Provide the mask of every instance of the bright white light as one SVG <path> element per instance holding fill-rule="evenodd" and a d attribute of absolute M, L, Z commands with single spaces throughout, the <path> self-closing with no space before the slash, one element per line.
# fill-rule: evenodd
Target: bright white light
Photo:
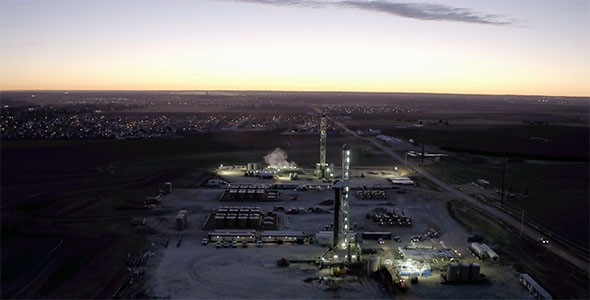
<path fill-rule="evenodd" d="M 398 169 L 397 165 L 396 167 L 393 168 L 397 171 Z"/>
<path fill-rule="evenodd" d="M 334 255 L 333 258 L 336 259 L 338 258 L 338 255 Z"/>
<path fill-rule="evenodd" d="M 220 164 L 220 168 L 223 168 L 223 164 Z"/>

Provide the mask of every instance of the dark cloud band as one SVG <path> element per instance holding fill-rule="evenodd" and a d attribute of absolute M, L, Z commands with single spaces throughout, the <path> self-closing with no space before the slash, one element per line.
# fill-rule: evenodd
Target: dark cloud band
<path fill-rule="evenodd" d="M 254 3 L 281 6 L 292 6 L 313 8 L 334 7 L 366 10 L 390 14 L 401 17 L 423 20 L 460 22 L 496 25 L 514 25 L 514 20 L 498 15 L 480 13 L 467 8 L 461 8 L 438 4 L 418 3 L 405 3 L 382 0 L 351 0 L 345 1 L 309 0 L 230 0 L 230 1 Z"/>

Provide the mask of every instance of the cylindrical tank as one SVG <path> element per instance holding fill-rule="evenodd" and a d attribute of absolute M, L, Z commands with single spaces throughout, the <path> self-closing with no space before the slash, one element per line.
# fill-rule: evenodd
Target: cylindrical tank
<path fill-rule="evenodd" d="M 180 214 L 184 216 L 184 219 L 185 227 L 188 223 L 188 210 L 180 210 L 179 213 Z"/>
<path fill-rule="evenodd" d="M 367 265 L 368 275 L 374 274 L 373 273 L 378 271 L 380 263 L 379 260 L 379 256 L 375 255 L 371 255 L 368 260 L 367 263 Z"/>
<path fill-rule="evenodd" d="M 273 227 L 274 223 L 269 221 L 265 221 L 263 224 L 266 229 L 269 229 Z"/>
<path fill-rule="evenodd" d="M 215 218 L 215 226 L 217 229 L 224 228 L 225 226 L 225 215 L 216 215 Z"/>
<path fill-rule="evenodd" d="M 447 274 L 447 281 L 450 282 L 454 282 L 458 280 L 458 275 L 460 268 L 459 270 L 459 265 L 455 263 L 452 263 L 448 265 Z"/>
<path fill-rule="evenodd" d="M 270 222 L 274 222 L 274 218 L 269 216 L 268 216 L 264 218 L 264 221 L 267 222 L 267 221 Z"/>
<path fill-rule="evenodd" d="M 248 224 L 248 216 L 241 216 L 239 217 L 238 218 L 238 227 L 241 228 L 247 228 Z"/>
<path fill-rule="evenodd" d="M 226 226 L 229 228 L 235 228 L 236 226 L 236 221 L 237 215 L 233 214 L 229 214 L 227 215 L 226 216 Z"/>
<path fill-rule="evenodd" d="M 250 217 L 248 219 L 248 223 L 250 228 L 255 229 L 259 227 L 260 222 L 260 218 L 257 216 L 250 215 Z"/>
<path fill-rule="evenodd" d="M 470 277 L 470 281 L 478 281 L 480 280 L 479 275 L 480 277 L 480 265 L 476 263 L 472 264 L 471 265 L 471 270 Z"/>
<path fill-rule="evenodd" d="M 176 217 L 176 226 L 177 230 L 181 230 L 185 228 L 184 216 L 180 214 L 179 213 Z"/>
<path fill-rule="evenodd" d="M 462 263 L 461 265 L 460 272 L 460 280 L 464 282 L 469 281 L 470 277 L 470 264 L 466 263 Z"/>

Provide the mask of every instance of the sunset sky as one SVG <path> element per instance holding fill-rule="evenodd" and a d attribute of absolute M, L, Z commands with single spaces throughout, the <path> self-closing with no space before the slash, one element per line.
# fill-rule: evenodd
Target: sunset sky
<path fill-rule="evenodd" d="M 383 0 L 282 0 L 158 0 L 0 0 L 0 90 L 40 89 L 71 90 L 89 89 L 122 90 L 280 90 L 421 92 L 590 96 L 590 0 L 462 0 L 387 1 Z"/>

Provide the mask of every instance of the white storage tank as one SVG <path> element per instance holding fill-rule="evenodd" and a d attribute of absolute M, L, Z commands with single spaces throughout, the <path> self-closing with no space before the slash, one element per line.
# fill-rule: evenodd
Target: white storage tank
<path fill-rule="evenodd" d="M 368 269 L 368 275 L 370 275 L 378 271 L 380 263 L 380 261 L 379 256 L 375 255 L 371 255 L 368 260 L 367 271 Z"/>

